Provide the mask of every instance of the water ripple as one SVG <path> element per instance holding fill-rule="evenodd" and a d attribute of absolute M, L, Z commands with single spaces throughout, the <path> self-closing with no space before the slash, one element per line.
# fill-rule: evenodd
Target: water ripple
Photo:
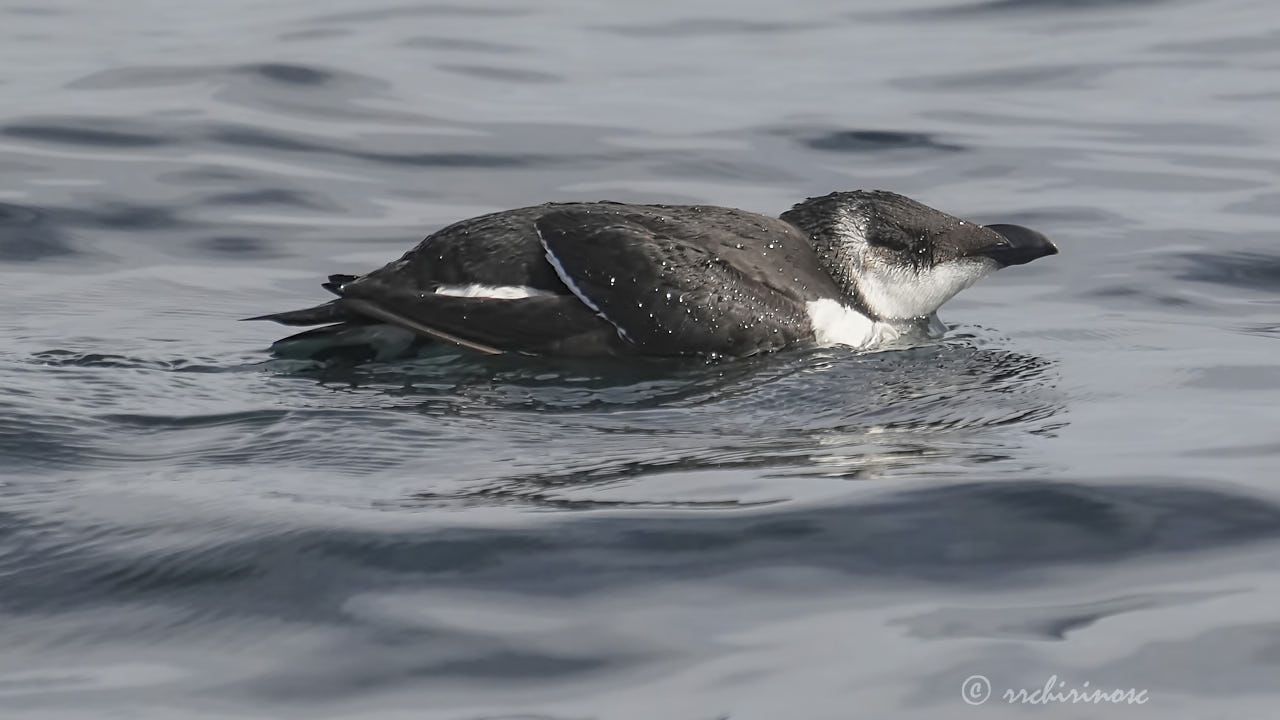
<path fill-rule="evenodd" d="M 74 245 L 69 234 L 64 231 L 44 212 L 36 208 L 0 203 L 0 260 L 11 262 L 33 262 L 73 255 L 79 252 Z"/>
<path fill-rule="evenodd" d="M 52 143 L 110 147 L 153 147 L 170 144 L 172 140 L 151 134 L 107 130 L 100 127 L 102 121 L 69 120 L 45 120 L 37 124 L 7 124 L 0 127 L 0 135 L 8 137 Z"/>
<path fill-rule="evenodd" d="M 929 133 L 879 130 L 834 130 L 801 136 L 800 141 L 811 149 L 833 152 L 854 153 L 875 152 L 904 149 L 921 149 L 946 152 L 958 152 L 966 149 L 960 145 L 941 141 Z"/>

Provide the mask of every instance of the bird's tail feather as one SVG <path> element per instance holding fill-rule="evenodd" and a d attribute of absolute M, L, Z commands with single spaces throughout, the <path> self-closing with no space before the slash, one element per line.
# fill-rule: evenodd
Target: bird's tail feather
<path fill-rule="evenodd" d="M 432 341 L 410 330 L 384 323 L 341 322 L 336 324 L 310 329 L 278 340 L 271 345 L 271 353 L 277 357 L 288 359 L 324 361 L 339 359 L 355 362 L 388 361 L 414 356 L 421 347 Z"/>
<path fill-rule="evenodd" d="M 248 321 L 270 320 L 287 326 L 304 326 L 334 323 L 350 319 L 350 316 L 342 312 L 335 300 L 324 304 L 304 309 L 270 314 L 243 319 Z"/>

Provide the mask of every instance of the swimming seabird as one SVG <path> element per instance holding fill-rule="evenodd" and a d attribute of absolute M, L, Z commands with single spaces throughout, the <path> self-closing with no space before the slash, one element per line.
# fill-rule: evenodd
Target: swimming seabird
<path fill-rule="evenodd" d="M 255 317 L 294 326 L 323 325 L 275 342 L 277 355 L 320 358 L 337 355 L 383 360 L 402 356 L 427 341 L 440 341 L 482 352 L 588 356 L 629 355 L 694 355 L 740 357 L 802 344 L 841 344 L 868 350 L 907 333 L 940 326 L 935 313 L 952 296 L 993 271 L 1059 252 L 1041 233 L 1018 225 L 971 223 L 888 191 L 851 191 L 806 199 L 776 218 L 732 208 L 695 205 L 644 205 L 609 202 L 553 203 L 498 212 L 460 221 L 433 233 L 399 259 L 364 275 L 331 275 L 323 286 L 338 298 L 312 308 Z"/>

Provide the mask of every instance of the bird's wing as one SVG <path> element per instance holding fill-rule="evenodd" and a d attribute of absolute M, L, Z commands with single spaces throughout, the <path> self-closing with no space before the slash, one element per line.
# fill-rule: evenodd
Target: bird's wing
<path fill-rule="evenodd" d="M 708 228 L 664 222 L 662 218 L 575 210 L 555 210 L 541 215 L 535 225 L 548 260 L 563 283 L 591 310 L 612 324 L 622 337 L 648 354 L 716 354 L 743 356 L 778 348 L 810 335 L 811 327 L 803 305 L 752 277 L 736 260 L 716 251 L 726 245 L 723 238 L 707 238 Z"/>
<path fill-rule="evenodd" d="M 619 343 L 610 327 L 601 321 L 574 296 L 547 295 L 518 299 L 500 299 L 461 297 L 431 293 L 398 291 L 386 288 L 379 292 L 367 285 L 360 288 L 359 296 L 349 295 L 338 301 L 345 311 L 396 325 L 436 339 L 485 352 L 519 352 L 533 354 L 597 355 L 610 354 Z"/>

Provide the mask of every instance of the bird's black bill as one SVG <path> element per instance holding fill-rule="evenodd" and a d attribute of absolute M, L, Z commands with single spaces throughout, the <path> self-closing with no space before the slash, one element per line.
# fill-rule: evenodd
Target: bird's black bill
<path fill-rule="evenodd" d="M 1022 226 L 1010 224 L 994 224 L 984 226 L 995 232 L 1004 238 L 1004 242 L 983 248 L 979 253 L 995 260 L 1003 266 L 1024 264 L 1045 256 L 1057 254 L 1059 249 L 1044 235 L 1034 230 Z"/>

